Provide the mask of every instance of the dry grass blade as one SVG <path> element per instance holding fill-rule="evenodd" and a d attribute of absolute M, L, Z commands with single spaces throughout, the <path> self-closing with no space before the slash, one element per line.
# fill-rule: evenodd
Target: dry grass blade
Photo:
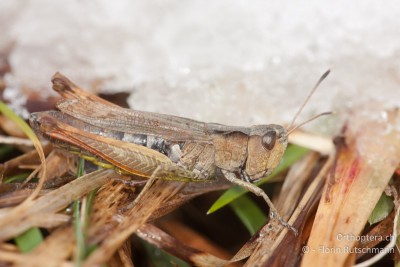
<path fill-rule="evenodd" d="M 131 258 L 132 249 L 130 240 L 127 240 L 118 250 L 117 252 L 108 263 L 108 266 L 113 267 L 132 267 L 134 266 Z"/>
<path fill-rule="evenodd" d="M 14 137 L 4 136 L 0 135 L 0 144 L 5 144 L 20 145 L 24 146 L 31 147 L 33 146 L 33 142 L 31 140 L 24 138 Z"/>
<path fill-rule="evenodd" d="M 374 227 L 362 235 L 365 236 L 381 236 L 386 240 L 391 240 L 393 236 L 393 222 L 395 218 L 395 211 L 393 211 L 389 216 L 379 223 Z M 371 248 L 377 247 L 382 241 L 379 239 L 374 239 L 372 240 L 367 240 L 364 242 L 360 242 L 357 247 L 361 248 L 361 249 L 359 253 L 357 253 L 357 260 L 361 259 L 364 256 L 368 254 L 368 249 Z"/>
<path fill-rule="evenodd" d="M 309 148 L 309 149 L 320 153 L 323 155 L 327 155 L 331 154 L 334 150 L 334 147 L 331 138 L 323 137 L 324 136 L 312 135 L 298 130 L 296 131 L 295 131 L 289 135 L 289 142 L 300 146 Z"/>
<path fill-rule="evenodd" d="M 156 225 L 163 231 L 164 231 L 176 239 L 176 242 L 195 249 L 199 250 L 204 257 L 207 254 L 212 254 L 212 257 L 217 257 L 223 259 L 228 259 L 232 257 L 232 253 L 230 253 L 225 249 L 214 242 L 197 231 L 191 228 L 184 223 L 176 219 L 171 218 L 167 218 L 164 220 L 157 220 Z M 175 245 L 172 242 L 173 251 L 170 251 L 169 253 L 181 259 L 176 253 L 181 253 L 180 249 L 176 248 L 180 245 L 179 244 Z M 233 263 L 228 266 L 242 266 L 237 263 Z M 163 240 L 160 240 L 161 246 L 164 244 Z M 146 232 L 146 235 L 152 234 L 150 232 Z M 142 233 L 143 231 L 142 227 L 141 229 Z"/>
<path fill-rule="evenodd" d="M 301 243 L 303 239 L 303 236 L 307 234 L 307 223 L 313 214 L 314 208 L 319 198 L 324 179 L 332 165 L 332 156 L 324 164 L 322 168 L 307 188 L 302 198 L 291 216 L 289 222 L 299 230 L 300 236 L 297 237 L 292 234 L 288 235 L 286 229 L 282 230 L 282 226 L 275 224 L 266 225 L 262 230 L 260 234 L 258 246 L 246 263 L 246 266 L 262 265 L 263 266 L 295 266 L 301 254 Z M 299 169 L 309 168 L 307 162 L 314 156 L 309 156 L 309 158 L 304 159 L 304 163 L 300 163 Z M 308 178 L 306 174 L 303 179 L 300 179 L 297 183 L 304 184 L 303 180 Z M 293 186 L 293 193 L 297 191 L 296 186 Z M 300 175 L 297 172 L 293 177 Z M 281 195 L 281 198 L 285 198 L 285 195 Z M 290 204 L 287 208 L 291 209 Z M 271 231 L 272 228 L 276 231 Z M 295 180 L 292 182 L 296 184 Z M 280 202 L 283 203 L 282 199 Z M 292 191 L 292 189 L 287 191 Z"/>
<path fill-rule="evenodd" d="M 287 175 L 284 182 L 276 204 L 278 209 L 284 211 L 284 215 L 288 218 L 290 217 L 296 207 L 296 203 L 298 203 L 302 195 L 307 187 L 311 182 L 310 177 L 315 168 L 319 167 L 317 163 L 320 158 L 319 154 L 315 152 L 311 152 L 301 160 L 293 165 L 292 166 Z"/>
<path fill-rule="evenodd" d="M 0 240 L 4 241 L 17 235 L 34 226 L 42 226 L 44 217 L 55 213 L 69 205 L 73 200 L 79 198 L 94 189 L 99 187 L 111 179 L 116 174 L 111 170 L 102 170 L 91 173 L 71 182 L 39 198 L 30 202 L 29 205 L 24 203 L 0 214 Z"/>
<path fill-rule="evenodd" d="M 124 215 L 119 218 L 119 224 L 109 232 L 107 238 L 102 241 L 97 250 L 93 252 L 85 262 L 84 265 L 86 267 L 99 265 L 105 263 L 114 254 L 127 238 L 144 224 L 150 218 L 152 214 L 160 205 L 160 203 L 164 202 L 173 197 L 181 189 L 184 184 L 177 182 L 170 182 L 159 180 L 157 180 L 144 194 L 139 202 L 130 209 Z"/>
<path fill-rule="evenodd" d="M 355 111 L 343 131 L 344 138 L 337 141 L 338 153 L 334 169 L 331 176 L 326 183 L 308 244 L 308 250 L 303 259 L 302 266 L 341 266 L 355 264 L 355 255 L 349 250 L 357 245 L 357 239 L 350 236 L 356 237 L 360 235 L 371 213 L 400 162 L 400 134 L 398 130 L 399 110 L 385 112 L 379 120 L 363 113 Z M 329 250 L 330 253 L 319 253 L 321 249 Z M 369 114 L 373 114 L 373 110 L 369 107 Z M 377 111 L 377 114 L 382 114 L 382 111 Z"/>
<path fill-rule="evenodd" d="M 393 224 L 395 217 L 395 213 L 394 210 L 391 214 L 382 221 L 367 232 L 363 235 L 368 236 L 381 236 L 386 240 L 390 240 L 393 236 Z M 382 241 L 379 239 L 376 239 L 372 240 L 368 240 L 365 242 L 360 242 L 359 247 L 362 248 L 373 248 L 377 246 Z M 357 259 L 359 259 L 365 255 L 367 254 L 368 250 L 361 250 L 361 252 L 357 254 Z"/>
<path fill-rule="evenodd" d="M 97 193 L 94 200 L 90 216 L 90 221 L 89 223 L 90 227 L 87 232 L 87 240 L 89 244 L 95 244 L 100 243 L 109 236 L 111 231 L 117 227 L 127 208 L 137 195 L 136 188 L 134 187 L 128 186 L 121 182 L 111 180 L 100 189 Z"/>
<path fill-rule="evenodd" d="M 156 246 L 187 262 L 196 266 L 206 267 L 217 266 L 223 266 L 228 264 L 231 262 L 228 260 L 223 260 L 208 253 L 185 245 L 173 237 L 167 234 L 158 228 L 149 224 L 145 224 L 137 231 L 137 235 L 143 239 Z"/>

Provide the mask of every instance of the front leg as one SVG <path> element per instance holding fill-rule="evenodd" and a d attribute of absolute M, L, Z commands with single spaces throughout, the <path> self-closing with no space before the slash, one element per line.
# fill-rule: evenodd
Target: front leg
<path fill-rule="evenodd" d="M 221 170 L 222 173 L 226 179 L 230 181 L 230 182 L 248 190 L 258 196 L 263 197 L 270 209 L 270 211 L 269 215 L 271 219 L 275 219 L 279 221 L 283 226 L 291 230 L 297 235 L 297 230 L 283 219 L 280 215 L 272 202 L 268 196 L 262 189 L 251 183 L 240 179 L 233 173 L 225 170 Z"/>

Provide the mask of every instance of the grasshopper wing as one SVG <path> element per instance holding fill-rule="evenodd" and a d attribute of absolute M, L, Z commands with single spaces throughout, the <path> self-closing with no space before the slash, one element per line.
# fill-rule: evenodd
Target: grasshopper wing
<path fill-rule="evenodd" d="M 135 134 L 141 134 L 157 136 L 170 141 L 184 141 L 193 140 L 206 142 L 211 140 L 207 130 L 206 123 L 180 117 L 161 114 L 149 112 L 139 111 L 108 105 L 98 102 L 94 102 L 87 99 L 65 99 L 57 103 L 57 108 L 64 113 L 95 126 L 116 131 L 120 131 Z"/>

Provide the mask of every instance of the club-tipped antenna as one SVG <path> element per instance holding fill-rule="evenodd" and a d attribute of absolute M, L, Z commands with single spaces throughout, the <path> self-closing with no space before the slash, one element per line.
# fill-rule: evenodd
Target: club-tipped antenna
<path fill-rule="evenodd" d="M 292 121 L 289 127 L 287 128 L 289 133 L 300 126 L 304 125 L 306 123 L 319 117 L 319 116 L 326 115 L 328 114 L 322 113 L 304 122 L 299 125 L 294 127 L 294 124 L 296 120 L 300 114 L 311 97 L 315 91 L 324 79 L 329 75 L 330 71 L 329 68 L 320 78 L 311 91 L 305 100 L 302 105 L 297 112 Z"/>
<path fill-rule="evenodd" d="M 322 116 L 330 115 L 334 113 L 332 112 L 325 112 L 318 114 L 311 118 L 301 123 L 300 124 L 293 127 L 291 128 L 293 129 L 288 130 L 288 131 L 287 135 L 291 134 L 294 131 L 304 125 Z"/>

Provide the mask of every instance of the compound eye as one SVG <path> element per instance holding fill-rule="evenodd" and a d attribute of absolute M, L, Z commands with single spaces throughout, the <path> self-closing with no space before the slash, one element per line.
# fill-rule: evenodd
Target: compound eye
<path fill-rule="evenodd" d="M 272 150 L 274 148 L 276 141 L 277 135 L 275 131 L 268 131 L 262 138 L 262 143 L 263 147 L 269 150 Z"/>

